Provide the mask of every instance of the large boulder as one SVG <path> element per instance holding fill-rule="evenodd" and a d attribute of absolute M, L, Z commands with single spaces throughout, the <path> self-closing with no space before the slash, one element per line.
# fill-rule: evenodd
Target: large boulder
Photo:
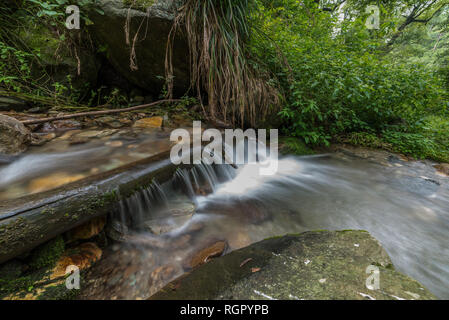
<path fill-rule="evenodd" d="M 30 108 L 27 102 L 21 99 L 13 97 L 4 96 L 0 96 L 0 111 L 12 111 L 10 110 L 18 111 L 23 111 Z"/>
<path fill-rule="evenodd" d="M 23 124 L 17 120 L 11 117 L 0 114 L 0 154 L 18 154 L 26 150 L 27 146 L 31 140 L 31 134 L 27 128 Z"/>
<path fill-rule="evenodd" d="M 177 5 L 175 0 L 145 0 L 137 1 L 133 8 L 129 8 L 132 1 L 120 0 L 98 0 L 99 10 L 92 10 L 89 16 L 93 23 L 90 27 L 91 32 L 96 40 L 97 45 L 104 51 L 107 59 L 116 70 L 120 74 L 133 84 L 147 91 L 159 94 L 164 85 L 165 65 L 167 39 L 172 28 Z M 189 67 L 188 46 L 186 41 L 179 35 L 175 38 L 173 60 L 175 83 L 175 93 L 183 94 L 190 84 Z M 135 43 L 135 66 L 131 67 L 131 54 L 135 35 L 139 31 Z M 126 26 L 129 17 L 129 44 L 126 43 Z"/>
<path fill-rule="evenodd" d="M 240 300 L 267 299 L 297 300 L 304 299 L 368 299 L 372 300 L 381 299 L 394 300 L 407 299 L 434 299 L 435 297 L 418 282 L 396 271 L 384 249 L 367 231 L 317 231 L 268 239 L 212 260 L 169 284 L 150 298 L 154 300 L 177 299 L 236 299 Z M 378 283 L 374 278 L 378 272 Z"/>
<path fill-rule="evenodd" d="M 69 46 L 59 35 L 49 28 L 42 25 L 35 25 L 30 23 L 26 28 L 21 28 L 18 34 L 22 42 L 34 52 L 39 52 L 39 63 L 32 64 L 32 77 L 43 83 L 47 82 L 46 86 L 51 90 L 55 90 L 54 84 L 57 83 L 63 86 L 69 90 L 63 92 L 64 94 L 75 93 L 83 95 L 90 93 L 90 89 L 97 85 L 98 76 L 100 68 L 100 62 L 93 51 L 94 50 L 79 46 L 75 49 L 73 46 Z"/>

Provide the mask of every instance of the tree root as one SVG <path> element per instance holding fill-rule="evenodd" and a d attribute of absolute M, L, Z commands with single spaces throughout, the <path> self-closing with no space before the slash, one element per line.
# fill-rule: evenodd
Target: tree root
<path fill-rule="evenodd" d="M 136 110 L 143 109 L 164 103 L 173 103 L 180 102 L 183 100 L 177 99 L 164 99 L 166 100 L 161 100 L 148 104 L 141 105 L 122 109 L 111 109 L 98 111 L 84 112 L 76 113 L 65 115 L 53 117 L 38 119 L 29 120 L 21 121 L 24 125 L 29 125 L 42 123 L 49 122 L 57 120 L 63 120 L 75 118 L 77 117 L 94 116 L 117 113 L 128 112 Z"/>

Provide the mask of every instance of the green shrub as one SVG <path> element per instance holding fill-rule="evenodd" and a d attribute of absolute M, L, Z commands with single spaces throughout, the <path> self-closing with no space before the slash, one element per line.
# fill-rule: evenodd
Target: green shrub
<path fill-rule="evenodd" d="M 279 141 L 280 147 L 280 153 L 283 154 L 305 155 L 311 155 L 315 153 L 314 151 L 307 146 L 304 142 L 297 138 L 293 137 L 281 137 Z"/>
<path fill-rule="evenodd" d="M 275 73 L 281 84 L 287 101 L 279 115 L 283 119 L 282 128 L 284 134 L 300 138 L 308 144 L 317 145 L 329 145 L 332 140 L 370 147 L 383 148 L 409 154 L 419 158 L 447 159 L 449 128 L 442 128 L 447 122 L 428 121 L 429 114 L 447 119 L 447 93 L 444 89 L 442 79 L 431 69 L 417 59 L 412 64 L 385 53 L 382 48 L 385 42 L 383 31 L 373 32 L 365 27 L 363 15 L 341 22 L 338 17 L 319 9 L 314 1 L 279 0 L 275 1 L 263 1 L 261 13 L 257 15 L 258 25 L 268 35 L 267 39 L 258 39 L 251 44 L 254 55 Z M 335 32 L 340 27 L 342 32 Z"/>

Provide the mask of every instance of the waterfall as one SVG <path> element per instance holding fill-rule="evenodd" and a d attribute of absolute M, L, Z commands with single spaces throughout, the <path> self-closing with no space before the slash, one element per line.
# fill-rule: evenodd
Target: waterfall
<path fill-rule="evenodd" d="M 214 192 L 219 184 L 223 183 L 232 179 L 235 175 L 236 170 L 230 165 L 225 164 L 221 165 L 214 165 L 198 164 L 189 169 L 178 169 L 174 174 L 171 180 L 161 185 L 154 179 L 149 187 L 140 190 L 125 199 L 120 200 L 116 209 L 112 214 L 112 219 L 114 222 L 114 229 L 120 233 L 127 234 L 130 229 L 138 231 L 142 228 L 145 221 L 154 217 L 154 212 L 168 206 L 171 197 L 176 193 L 180 193 L 186 196 L 195 203 L 198 195 L 204 195 Z"/>

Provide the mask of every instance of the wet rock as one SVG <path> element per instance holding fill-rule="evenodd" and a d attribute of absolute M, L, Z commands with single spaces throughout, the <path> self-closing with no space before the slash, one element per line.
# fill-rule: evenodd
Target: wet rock
<path fill-rule="evenodd" d="M 111 116 L 105 116 L 95 120 L 97 124 L 108 127 L 118 129 L 116 128 L 120 128 L 124 126 L 124 124 L 116 118 Z"/>
<path fill-rule="evenodd" d="M 67 140 L 69 139 L 76 134 L 80 133 L 82 131 L 77 129 L 76 129 L 74 130 L 70 130 L 66 132 L 65 132 L 60 136 L 56 139 L 61 140 Z"/>
<path fill-rule="evenodd" d="M 107 146 L 114 147 L 114 148 L 123 146 L 123 142 L 118 140 L 114 140 L 116 141 L 109 141 L 104 144 Z"/>
<path fill-rule="evenodd" d="M 118 132 L 118 129 L 108 129 L 104 130 L 96 137 L 101 138 L 108 137 L 113 135 Z"/>
<path fill-rule="evenodd" d="M 127 235 L 129 232 L 129 228 L 123 223 L 117 220 L 113 219 L 108 219 L 108 222 L 106 228 L 106 235 L 111 239 L 118 242 L 127 241 L 128 239 Z"/>
<path fill-rule="evenodd" d="M 163 283 L 166 283 L 172 279 L 175 274 L 179 272 L 178 268 L 174 266 L 168 265 L 164 265 L 166 266 L 161 266 L 157 268 L 151 273 L 149 283 L 150 281 L 150 287 L 155 286 L 162 286 L 159 284 Z"/>
<path fill-rule="evenodd" d="M 394 270 L 390 259 L 377 240 L 364 231 L 317 231 L 268 239 L 215 259 L 172 282 L 152 297 L 153 300 L 177 299 L 239 299 L 244 300 L 277 299 L 291 300 L 310 299 L 385 299 L 389 300 L 406 299 L 434 299 L 435 297 L 418 282 Z M 368 277 L 374 273 L 366 270 L 379 270 L 380 280 L 380 289 L 369 290 L 366 285 Z"/>
<path fill-rule="evenodd" d="M 190 234 L 184 234 L 172 239 L 172 241 L 170 243 L 171 250 L 184 250 L 192 245 L 191 243 L 192 237 L 192 235 Z"/>
<path fill-rule="evenodd" d="M 117 72 L 136 86 L 152 93 L 159 93 L 165 81 L 158 76 L 166 74 L 164 64 L 166 53 L 166 43 L 173 24 L 174 15 L 176 9 L 174 0 L 163 0 L 149 2 L 150 6 L 146 11 L 146 6 L 136 5 L 132 8 L 122 0 L 98 0 L 97 5 L 105 14 L 100 14 L 94 10 L 89 11 L 89 18 L 94 22 L 90 27 L 90 33 L 97 39 L 97 44 L 108 48 L 107 59 Z M 175 80 L 175 91 L 182 95 L 189 86 L 190 82 L 188 56 L 188 47 L 186 41 L 180 35 L 175 38 L 173 62 Z M 135 65 L 130 67 L 130 46 L 126 45 L 124 26 L 128 18 L 130 19 L 129 27 L 129 35 L 131 43 L 142 22 L 144 24 L 137 36 L 137 41 L 135 47 Z M 130 97 L 141 96 L 141 92 L 134 90 Z"/>
<path fill-rule="evenodd" d="M 43 134 L 45 135 L 33 133 L 31 137 L 31 145 L 38 146 L 40 146 L 56 138 L 56 134 L 54 133 L 53 133 Z"/>
<path fill-rule="evenodd" d="M 185 264 L 185 268 L 195 268 L 199 266 L 208 262 L 212 258 L 218 257 L 223 254 L 227 247 L 227 241 L 215 241 L 205 247 L 188 258 Z"/>
<path fill-rule="evenodd" d="M 144 118 L 136 121 L 133 126 L 135 128 L 157 128 L 161 127 L 163 122 L 163 118 L 158 116 L 159 117 Z"/>
<path fill-rule="evenodd" d="M 212 186 L 207 184 L 205 185 L 200 185 L 202 186 L 196 185 L 193 186 L 194 190 L 194 192 L 196 195 L 205 196 L 212 193 L 213 191 Z"/>
<path fill-rule="evenodd" d="M 247 246 L 251 244 L 252 242 L 248 231 L 239 230 L 234 233 L 230 235 L 227 239 L 231 250 L 236 250 Z"/>
<path fill-rule="evenodd" d="M 95 218 L 88 222 L 69 231 L 66 235 L 69 243 L 78 240 L 84 240 L 92 238 L 100 233 L 104 229 L 106 222 L 106 216 Z"/>
<path fill-rule="evenodd" d="M 170 203 L 168 209 L 160 213 L 160 217 L 155 219 L 145 221 L 145 225 L 148 230 L 152 233 L 156 235 L 160 235 L 177 229 L 185 225 L 189 222 L 193 215 L 195 211 L 195 206 L 192 202 L 179 201 L 175 201 Z"/>
<path fill-rule="evenodd" d="M 53 125 L 56 130 L 69 130 L 80 129 L 82 126 L 80 122 L 73 120 L 55 120 L 57 121 L 53 121 Z"/>
<path fill-rule="evenodd" d="M 83 179 L 86 175 L 78 174 L 71 174 L 63 172 L 57 172 L 45 177 L 39 178 L 33 180 L 29 183 L 28 188 L 29 192 L 34 193 L 40 192 L 56 188 L 63 185 Z"/>
<path fill-rule="evenodd" d="M 54 279 L 65 276 L 67 267 L 73 265 L 78 267 L 80 271 L 85 270 L 92 266 L 96 262 L 101 259 L 102 255 L 102 251 L 96 244 L 91 242 L 87 242 L 82 244 L 75 248 L 66 251 L 62 257 L 57 262 L 50 279 Z"/>
<path fill-rule="evenodd" d="M 269 219 L 270 217 L 269 213 L 266 207 L 262 202 L 252 199 L 250 200 L 240 199 L 235 201 L 223 202 L 209 202 L 203 207 L 198 212 L 219 214 L 234 217 L 239 220 L 248 223 L 259 224 Z"/>
<path fill-rule="evenodd" d="M 69 142 L 70 145 L 77 145 L 87 143 L 89 140 L 89 138 L 85 137 L 77 136 L 75 136 L 71 138 Z"/>
<path fill-rule="evenodd" d="M 47 122 L 43 124 L 38 130 L 39 132 L 44 133 L 48 133 L 53 132 L 57 129 L 52 125 L 54 124 Z"/>
<path fill-rule="evenodd" d="M 0 165 L 4 165 L 9 164 L 16 160 L 18 157 L 19 156 L 12 155 L 0 154 Z"/>
<path fill-rule="evenodd" d="M 0 154 L 18 154 L 26 150 L 28 145 L 31 141 L 31 134 L 27 128 L 23 124 L 17 120 L 11 117 L 3 115 L 0 115 Z"/>
<path fill-rule="evenodd" d="M 86 130 L 88 131 L 83 131 L 77 134 L 76 137 L 85 138 L 95 138 L 100 136 L 103 132 L 104 131 L 96 130 Z"/>
<path fill-rule="evenodd" d="M 29 265 L 32 270 L 36 270 L 49 267 L 53 268 L 56 262 L 63 253 L 65 249 L 65 243 L 62 237 L 59 236 L 39 246 L 32 251 L 30 257 L 29 261 Z"/>
<path fill-rule="evenodd" d="M 132 120 L 125 118 L 123 118 L 119 120 L 120 123 L 127 126 L 132 124 L 133 122 Z"/>
<path fill-rule="evenodd" d="M 47 111 L 47 109 L 40 107 L 35 107 L 33 108 L 29 109 L 28 108 L 27 113 L 41 113 Z"/>
<path fill-rule="evenodd" d="M 12 110 L 17 111 L 23 111 L 29 108 L 29 104 L 25 101 L 21 99 L 13 97 L 10 97 L 0 96 L 0 111 L 8 111 Z"/>
<path fill-rule="evenodd" d="M 442 164 L 435 165 L 434 168 L 437 169 L 438 173 L 440 173 L 442 175 L 449 176 L 449 164 L 447 163 L 440 163 Z"/>
<path fill-rule="evenodd" d="M 168 218 L 163 219 L 159 219 L 147 221 L 145 223 L 146 228 L 153 234 L 158 235 L 164 234 L 177 229 L 185 224 L 190 220 L 191 216 L 187 215 L 188 216 L 180 216 L 176 217 L 176 216 Z"/>

